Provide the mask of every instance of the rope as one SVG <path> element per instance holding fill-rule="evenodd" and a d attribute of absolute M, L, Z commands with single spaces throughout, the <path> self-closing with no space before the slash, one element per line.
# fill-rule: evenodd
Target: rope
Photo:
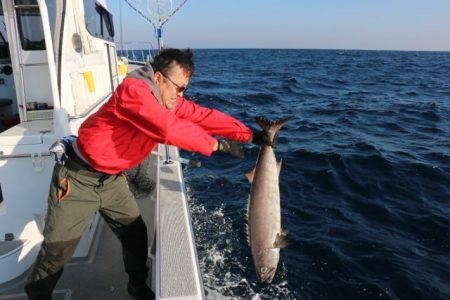
<path fill-rule="evenodd" d="M 131 0 L 125 0 L 126 3 L 135 11 L 151 24 L 152 24 L 155 29 L 160 28 L 169 20 L 169 18 L 173 16 L 176 12 L 180 10 L 183 5 L 188 1 L 186 0 L 185 0 L 163 20 L 164 19 L 160 19 L 160 24 L 159 26 L 153 21 L 143 13 L 136 7 L 129 1 Z"/>
<path fill-rule="evenodd" d="M 140 15 L 151 24 L 153 25 L 156 30 L 157 27 L 155 23 L 154 25 L 154 22 L 144 14 L 137 8 L 128 0 L 125 0 L 126 3 L 136 12 Z"/>
<path fill-rule="evenodd" d="M 186 0 L 184 0 L 169 16 L 168 15 L 165 21 L 161 23 L 161 27 L 165 22 L 167 22 L 169 18 L 173 16 L 176 12 L 180 10 L 183 5 L 188 1 Z"/>

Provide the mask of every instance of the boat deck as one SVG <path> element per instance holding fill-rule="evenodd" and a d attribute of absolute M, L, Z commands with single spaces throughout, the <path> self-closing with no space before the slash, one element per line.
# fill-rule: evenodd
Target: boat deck
<path fill-rule="evenodd" d="M 69 300 L 131 299 L 135 299 L 127 294 L 127 287 L 128 277 L 124 270 L 120 242 L 115 236 L 103 220 L 101 220 L 92 246 L 88 257 L 81 259 L 72 259 L 65 267 L 64 272 L 55 289 L 53 295 L 53 299 L 58 300 Z M 27 299 L 26 295 L 23 289 L 27 275 L 25 274 L 13 283 L 9 283 L 7 288 L 0 287 L 0 300 L 17 300 Z M 156 194 L 154 190 L 151 195 L 136 200 L 140 208 L 149 233 L 154 232 L 153 223 L 153 215 L 156 198 Z M 152 286 L 150 277 L 147 285 Z M 151 258 L 148 263 L 151 270 Z"/>

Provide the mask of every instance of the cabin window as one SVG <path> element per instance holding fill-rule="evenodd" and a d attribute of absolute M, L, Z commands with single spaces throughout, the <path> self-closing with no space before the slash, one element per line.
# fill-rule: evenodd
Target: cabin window
<path fill-rule="evenodd" d="M 40 13 L 38 5 L 36 0 L 16 0 L 14 1 L 17 18 L 18 27 L 20 36 L 21 45 L 23 50 L 45 50 L 45 44 L 44 35 Z"/>
<path fill-rule="evenodd" d="M 16 0 L 14 1 L 20 38 L 22 49 L 27 51 L 34 50 L 45 50 L 45 39 L 39 7 L 36 0 Z M 45 0 L 48 11 L 50 26 L 53 35 L 54 32 L 56 0 Z"/>
<path fill-rule="evenodd" d="M 6 29 L 5 25 L 4 16 L 2 5 L 0 0 L 0 60 L 9 60 L 9 52 L 7 40 Z"/>
<path fill-rule="evenodd" d="M 109 41 L 113 41 L 114 33 L 113 18 L 111 13 L 110 13 L 101 5 L 95 0 L 85 0 L 84 3 L 85 20 L 87 29 L 90 34 L 96 37 L 102 38 Z"/>
<path fill-rule="evenodd" d="M 0 30 L 0 60 L 9 60 L 10 57 L 9 54 L 8 44 L 2 32 L 2 30 Z M 0 18 L 0 22 L 2 20 L 1 16 Z M 1 27 L 1 22 L 0 25 Z"/>

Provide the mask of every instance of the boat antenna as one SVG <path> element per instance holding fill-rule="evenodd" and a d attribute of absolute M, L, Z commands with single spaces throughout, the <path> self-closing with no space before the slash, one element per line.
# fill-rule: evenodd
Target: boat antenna
<path fill-rule="evenodd" d="M 183 5 L 188 1 L 186 0 L 145 0 L 147 1 L 139 0 L 125 0 L 126 3 L 135 11 L 140 15 L 154 27 L 155 33 L 157 39 L 158 45 L 158 52 L 163 48 L 162 31 L 163 26 L 176 12 L 180 10 Z"/>
<path fill-rule="evenodd" d="M 122 17 L 122 3 L 120 0 L 119 5 L 119 11 L 120 27 L 120 42 L 122 52 L 124 50 L 123 45 L 123 34 Z"/>

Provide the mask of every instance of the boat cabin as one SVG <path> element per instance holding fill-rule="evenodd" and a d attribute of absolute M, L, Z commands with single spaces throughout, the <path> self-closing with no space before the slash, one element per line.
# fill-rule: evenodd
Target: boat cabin
<path fill-rule="evenodd" d="M 49 184 L 54 161 L 49 157 L 48 147 L 57 139 L 70 134 L 76 134 L 81 122 L 107 100 L 122 78 L 118 71 L 112 16 L 107 10 L 105 1 L 13 0 L 1 0 L 0 5 L 0 270 L 0 285 L 15 278 L 29 268 L 35 257 L 41 243 Z M 94 230 L 84 236 L 75 256 L 81 256 L 87 253 Z M 93 217 L 91 229 L 98 220 Z"/>

